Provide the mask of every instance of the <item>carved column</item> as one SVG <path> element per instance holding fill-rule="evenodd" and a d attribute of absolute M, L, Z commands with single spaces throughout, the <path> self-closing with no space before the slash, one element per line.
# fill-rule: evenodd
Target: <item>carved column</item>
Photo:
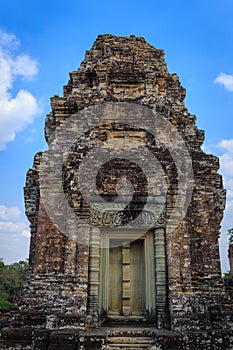
<path fill-rule="evenodd" d="M 91 229 L 90 239 L 89 258 L 89 282 L 88 291 L 89 289 L 88 296 L 88 314 L 92 316 L 98 314 L 99 304 L 99 294 L 100 272 L 100 229 L 96 227 L 95 227 Z"/>
<path fill-rule="evenodd" d="M 167 273 L 166 262 L 165 239 L 165 232 L 164 228 L 159 228 L 155 230 L 155 273 L 156 295 L 156 304 L 157 324 L 158 328 L 163 328 L 166 321 L 167 293 Z"/>

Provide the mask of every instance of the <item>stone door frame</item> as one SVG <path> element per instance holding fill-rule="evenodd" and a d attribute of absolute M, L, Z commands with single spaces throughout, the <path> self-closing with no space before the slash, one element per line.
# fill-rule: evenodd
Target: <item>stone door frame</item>
<path fill-rule="evenodd" d="M 112 230 L 108 231 L 102 232 L 102 246 L 107 248 L 101 248 L 100 273 L 100 309 L 102 314 L 106 315 L 108 310 L 109 278 L 109 251 L 108 247 L 111 239 L 120 239 L 124 238 L 132 241 L 140 238 L 140 239 L 144 240 L 145 264 L 145 276 L 146 274 L 145 283 L 145 316 L 150 317 L 155 313 L 155 288 L 154 247 L 154 241 L 153 232 L 148 232 L 139 238 L 138 234 L 133 230 L 129 230 L 125 231 L 119 230 Z"/>
<path fill-rule="evenodd" d="M 167 267 L 166 258 L 165 235 L 165 227 L 159 227 L 150 230 L 144 235 L 143 239 L 145 239 L 145 250 L 147 253 L 145 257 L 147 268 L 146 267 L 147 281 L 146 309 L 148 313 L 147 318 L 159 328 L 164 328 L 167 319 L 168 303 Z M 89 264 L 88 293 L 88 314 L 97 317 L 100 325 L 106 320 L 107 300 L 107 284 L 106 282 L 107 276 L 103 276 L 109 271 L 105 271 L 103 275 L 104 268 L 108 262 L 107 249 L 105 248 L 106 252 L 103 255 L 103 250 L 107 245 L 107 241 L 112 237 L 122 237 L 122 230 L 104 230 L 98 227 L 92 227 L 90 234 Z M 127 235 L 131 235 L 132 238 L 139 238 L 134 229 L 134 230 L 127 230 Z M 152 264 L 149 263 L 151 253 L 153 255 Z M 153 277 L 147 278 L 153 274 Z"/>

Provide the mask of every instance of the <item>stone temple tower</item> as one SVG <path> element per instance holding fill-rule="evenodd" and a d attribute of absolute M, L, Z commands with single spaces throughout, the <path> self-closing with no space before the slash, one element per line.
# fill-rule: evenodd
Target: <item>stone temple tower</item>
<path fill-rule="evenodd" d="M 163 51 L 155 48 L 139 37 L 118 37 L 111 35 L 100 35 L 86 55 L 78 70 L 71 73 L 62 97 L 55 95 L 51 99 L 51 112 L 47 115 L 45 123 L 45 136 L 49 147 L 46 151 L 36 154 L 32 168 L 28 170 L 25 188 L 25 200 L 26 212 L 31 225 L 30 266 L 28 284 L 12 317 L 11 326 L 2 330 L 1 345 L 2 349 L 30 349 L 233 349 L 233 310 L 231 297 L 224 289 L 221 278 L 218 238 L 225 202 L 225 192 L 222 185 L 222 177 L 218 174 L 219 162 L 215 156 L 204 153 L 201 148 L 204 138 L 204 132 L 195 126 L 196 116 L 190 114 L 184 103 L 185 93 L 177 75 L 168 72 Z"/>

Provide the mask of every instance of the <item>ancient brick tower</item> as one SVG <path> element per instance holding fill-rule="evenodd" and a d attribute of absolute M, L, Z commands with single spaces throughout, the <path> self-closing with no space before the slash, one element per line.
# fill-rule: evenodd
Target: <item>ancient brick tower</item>
<path fill-rule="evenodd" d="M 71 73 L 62 98 L 56 95 L 51 99 L 52 112 L 46 117 L 45 134 L 49 146 L 48 150 L 35 156 L 33 168 L 28 171 L 25 189 L 26 212 L 31 225 L 30 267 L 29 284 L 21 299 L 10 328 L 4 329 L 2 337 L 2 349 L 10 349 L 11 344 L 19 344 L 19 349 L 215 349 L 233 349 L 233 311 L 231 298 L 222 287 L 218 241 L 220 225 L 225 203 L 225 192 L 222 186 L 222 178 L 218 173 L 219 163 L 216 157 L 204 153 L 201 149 L 205 134 L 195 126 L 195 116 L 190 114 L 184 104 L 185 92 L 176 74 L 168 73 L 163 51 L 154 48 L 142 38 L 101 35 L 97 39 L 78 70 Z"/>

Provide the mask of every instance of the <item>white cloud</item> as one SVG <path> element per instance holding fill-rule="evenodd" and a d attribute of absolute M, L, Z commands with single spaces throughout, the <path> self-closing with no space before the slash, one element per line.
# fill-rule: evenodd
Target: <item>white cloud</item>
<path fill-rule="evenodd" d="M 0 150 L 4 149 L 7 142 L 14 140 L 16 132 L 22 131 L 26 126 L 28 124 L 32 122 L 34 117 L 39 111 L 38 105 L 36 100 L 31 93 L 24 90 L 20 90 L 15 98 L 10 99 L 0 100 L 0 107 L 1 111 L 0 122 Z"/>
<path fill-rule="evenodd" d="M 20 222 L 16 223 L 14 222 L 8 221 L 6 222 L 0 222 L 0 234 L 22 234 L 25 229 L 27 228 L 27 224 L 24 222 Z"/>
<path fill-rule="evenodd" d="M 0 46 L 6 48 L 6 49 L 10 47 L 12 49 L 16 48 L 20 45 L 20 41 L 17 39 L 15 35 L 10 33 L 6 33 L 5 31 L 1 30 L 0 31 Z"/>
<path fill-rule="evenodd" d="M 222 169 L 223 174 L 227 175 L 228 176 L 233 176 L 233 154 L 227 153 L 226 153 L 221 156 L 220 157 L 221 171 Z"/>
<path fill-rule="evenodd" d="M 233 139 L 228 140 L 224 139 L 218 144 L 218 147 L 225 149 L 229 152 L 231 152 L 233 155 Z"/>
<path fill-rule="evenodd" d="M 220 161 L 221 170 L 225 178 L 225 184 L 229 185 L 231 187 L 228 189 L 233 190 L 233 143 L 233 139 L 225 140 L 224 138 L 218 145 L 218 147 L 224 150 L 224 153 L 219 157 Z"/>
<path fill-rule="evenodd" d="M 17 78 L 32 79 L 38 74 L 38 65 L 36 61 L 29 56 L 21 53 L 17 55 L 15 54 L 14 50 L 19 47 L 20 43 L 14 35 L 0 31 L 0 108 L 1 112 L 0 117 L 0 150 L 5 149 L 7 142 L 14 140 L 16 132 L 22 131 L 28 124 L 32 122 L 36 114 L 40 113 L 40 109 L 37 101 L 30 91 L 23 89 L 19 90 L 13 97 L 10 92 Z"/>
<path fill-rule="evenodd" d="M 0 205 L 0 257 L 3 258 L 6 263 L 10 263 L 21 260 L 25 259 L 28 255 L 29 237 L 30 237 L 29 226 L 25 218 L 21 214 L 20 210 L 17 206 L 8 207 L 4 205 Z"/>
<path fill-rule="evenodd" d="M 21 260 L 27 259 L 29 252 L 29 245 L 30 239 L 29 241 L 30 234 L 28 230 L 28 226 L 27 223 L 22 221 L 17 223 L 12 222 L 8 221 L 9 222 L 0 222 L 0 257 L 3 258 L 4 262 L 8 264 Z"/>
<path fill-rule="evenodd" d="M 220 73 L 214 81 L 214 83 L 218 83 L 224 86 L 224 88 L 228 91 L 233 92 L 233 74 L 230 74 Z"/>
<path fill-rule="evenodd" d="M 38 65 L 36 61 L 31 59 L 28 55 L 22 54 L 23 55 L 18 55 L 14 61 L 12 61 L 12 71 L 15 76 L 20 75 L 25 78 L 27 79 L 31 79 L 36 75 L 38 74 Z"/>
<path fill-rule="evenodd" d="M 13 219 L 18 219 L 20 217 L 21 213 L 19 208 L 15 206 L 11 207 L 7 207 L 3 205 L 0 205 L 0 219 L 6 220 L 10 219 L 15 220 Z"/>

